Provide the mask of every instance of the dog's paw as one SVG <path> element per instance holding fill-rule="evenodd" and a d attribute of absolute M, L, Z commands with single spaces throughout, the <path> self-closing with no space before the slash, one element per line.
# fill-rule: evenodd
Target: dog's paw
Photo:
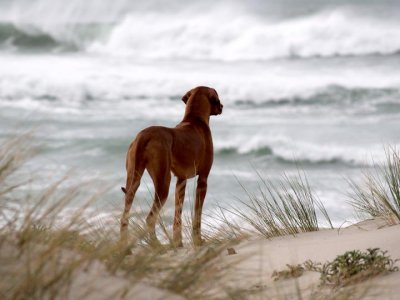
<path fill-rule="evenodd" d="M 196 247 L 200 247 L 205 244 L 205 240 L 204 240 L 201 238 L 194 238 L 193 242 Z"/>
<path fill-rule="evenodd" d="M 182 241 L 174 241 L 173 244 L 174 247 L 177 248 L 183 248 L 183 244 Z"/>
<path fill-rule="evenodd" d="M 157 239 L 158 238 L 154 236 L 150 236 L 147 240 L 147 243 L 151 248 L 155 249 L 162 248 L 163 246 L 161 242 Z"/>

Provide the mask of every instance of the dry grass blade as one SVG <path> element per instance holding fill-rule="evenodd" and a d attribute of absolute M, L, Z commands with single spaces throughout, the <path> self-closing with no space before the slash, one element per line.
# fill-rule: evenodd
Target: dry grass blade
<path fill-rule="evenodd" d="M 0 197 L 4 196 L 8 194 L 12 191 L 23 185 L 27 184 L 31 180 L 22 180 L 18 179 L 17 182 L 10 183 L 9 178 L 23 165 L 31 158 L 36 155 L 38 151 L 37 147 L 32 147 L 32 132 L 28 132 L 26 133 L 4 141 L 0 145 Z"/>
<path fill-rule="evenodd" d="M 231 268 L 232 264 L 237 264 L 240 260 L 234 260 L 230 263 L 222 262 L 221 257 L 226 251 L 231 242 L 224 243 L 208 244 L 194 251 L 193 254 L 171 264 L 169 266 L 162 275 L 163 279 L 158 286 L 194 299 L 213 299 L 214 296 L 222 291 L 221 287 L 223 284 L 221 280 Z"/>
<path fill-rule="evenodd" d="M 206 241 L 214 241 L 225 242 L 229 241 L 233 244 L 243 240 L 249 236 L 248 232 L 230 216 L 228 215 L 228 211 L 221 206 L 217 205 L 216 209 L 211 213 L 203 215 L 208 218 L 202 222 L 204 226 L 203 233 Z M 211 220 L 213 221 L 206 221 Z"/>
<path fill-rule="evenodd" d="M 301 232 L 314 231 L 319 230 L 317 214 L 317 209 L 321 214 L 332 229 L 332 224 L 328 214 L 320 200 L 315 197 L 305 176 L 299 172 L 296 177 L 290 177 L 285 175 L 276 183 L 265 180 L 258 172 L 257 174 L 261 183 L 258 190 L 258 195 L 252 193 L 242 186 L 248 196 L 247 200 L 238 200 L 240 205 L 245 208 L 231 207 L 228 211 L 243 220 L 258 232 L 268 238 L 278 236 L 290 234 L 294 235 Z"/>
<path fill-rule="evenodd" d="M 358 214 L 374 217 L 384 217 L 390 225 L 392 224 L 400 222 L 400 156 L 398 150 L 394 148 L 388 148 L 385 150 L 386 154 L 386 164 L 383 166 L 377 166 L 371 171 L 366 171 L 364 174 L 364 182 L 360 184 L 350 180 L 349 182 L 353 192 L 351 196 L 350 204 L 351 204 Z"/>
<path fill-rule="evenodd" d="M 32 147 L 32 132 L 28 132 L 4 141 L 0 145 L 0 182 L 4 182 L 5 179 L 17 170 L 30 158 L 37 153 L 37 149 L 34 147 Z"/>

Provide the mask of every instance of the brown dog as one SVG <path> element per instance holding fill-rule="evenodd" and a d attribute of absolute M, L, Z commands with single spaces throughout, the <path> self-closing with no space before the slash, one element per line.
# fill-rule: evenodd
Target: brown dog
<path fill-rule="evenodd" d="M 195 245 L 201 245 L 201 216 L 202 208 L 207 189 L 207 180 L 213 161 L 213 145 L 209 122 L 210 115 L 217 115 L 222 113 L 223 106 L 220 102 L 217 92 L 213 88 L 203 87 L 196 87 L 185 94 L 182 99 L 186 106 L 185 114 L 182 121 L 174 128 L 169 128 L 158 126 L 152 126 L 141 131 L 130 145 L 127 155 L 126 164 L 127 174 L 126 187 L 122 189 L 125 194 L 125 208 L 121 220 L 121 241 L 126 242 L 127 236 L 128 217 L 134 196 L 140 184 L 141 177 L 145 169 L 150 173 L 155 189 L 154 203 L 146 219 L 152 242 L 157 242 L 155 227 L 159 212 L 167 199 L 172 172 L 177 178 L 175 194 L 175 214 L 173 228 L 173 238 L 176 246 L 182 246 L 181 217 L 187 179 L 198 175 L 195 204 L 195 210 L 193 224 L 193 238 Z"/>

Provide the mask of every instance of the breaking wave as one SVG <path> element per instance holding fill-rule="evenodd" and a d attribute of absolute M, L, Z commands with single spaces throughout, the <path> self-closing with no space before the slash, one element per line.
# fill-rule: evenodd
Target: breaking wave
<path fill-rule="evenodd" d="M 332 11 L 324 11 L 311 15 L 291 19 L 277 20 L 267 20 L 248 15 L 225 15 L 215 11 L 212 15 L 199 15 L 188 18 L 184 15 L 172 16 L 155 14 L 139 15 L 129 15 L 113 29 L 108 40 L 103 43 L 95 43 L 88 49 L 98 52 L 148 58 L 171 58 L 204 59 L 234 61 L 239 60 L 267 60 L 281 58 L 297 58 L 351 56 L 380 54 L 381 55 L 396 54 L 400 49 L 400 26 L 390 21 L 368 17 L 363 17 L 345 9 L 337 9 Z"/>
<path fill-rule="evenodd" d="M 251 61 L 276 59 L 374 55 L 392 55 L 400 52 L 400 25 L 398 20 L 367 15 L 362 15 L 347 7 L 320 10 L 307 15 L 300 15 L 289 18 L 275 18 L 269 15 L 262 16 L 235 8 L 228 10 L 216 7 L 212 10 L 179 10 L 174 12 L 161 10 L 141 11 L 131 9 L 111 20 L 98 20 L 89 22 L 83 18 L 68 19 L 62 18 L 58 21 L 25 20 L 21 21 L 1 21 L 0 26 L 0 45 L 19 50 L 30 50 L 47 49 L 90 52 L 116 56 L 131 56 L 137 59 L 181 59 L 237 61 L 246 60 Z"/>

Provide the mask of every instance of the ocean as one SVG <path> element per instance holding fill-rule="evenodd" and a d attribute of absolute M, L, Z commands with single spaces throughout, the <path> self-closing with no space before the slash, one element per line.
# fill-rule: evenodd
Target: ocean
<path fill-rule="evenodd" d="M 130 142 L 141 129 L 151 125 L 174 126 L 181 120 L 185 108 L 181 98 L 189 89 L 199 85 L 211 86 L 217 90 L 224 105 L 224 114 L 210 118 L 215 154 L 214 163 L 209 179 L 205 210 L 212 211 L 218 206 L 233 206 L 238 199 L 246 200 L 245 189 L 256 190 L 260 183 L 259 172 L 264 179 L 275 180 L 285 174 L 292 175 L 304 170 L 314 192 L 325 205 L 334 223 L 339 225 L 354 220 L 354 212 L 348 203 L 350 190 L 348 180 L 361 181 L 363 171 L 385 162 L 385 146 L 400 147 L 400 1 L 253 0 L 249 1 L 121 1 L 73 1 L 49 0 L 23 1 L 0 0 L 0 141 L 33 129 L 36 143 L 40 144 L 41 152 L 29 162 L 24 171 L 35 179 L 28 189 L 39 190 L 72 171 L 71 181 L 101 180 L 109 189 L 107 195 L 92 205 L 99 215 L 123 208 L 123 195 L 119 188 L 125 183 L 125 155 Z M 146 174 L 133 204 L 152 201 L 152 181 Z M 190 208 L 195 184 L 192 179 L 187 186 L 186 211 Z M 173 179 L 166 211 L 173 209 Z"/>

